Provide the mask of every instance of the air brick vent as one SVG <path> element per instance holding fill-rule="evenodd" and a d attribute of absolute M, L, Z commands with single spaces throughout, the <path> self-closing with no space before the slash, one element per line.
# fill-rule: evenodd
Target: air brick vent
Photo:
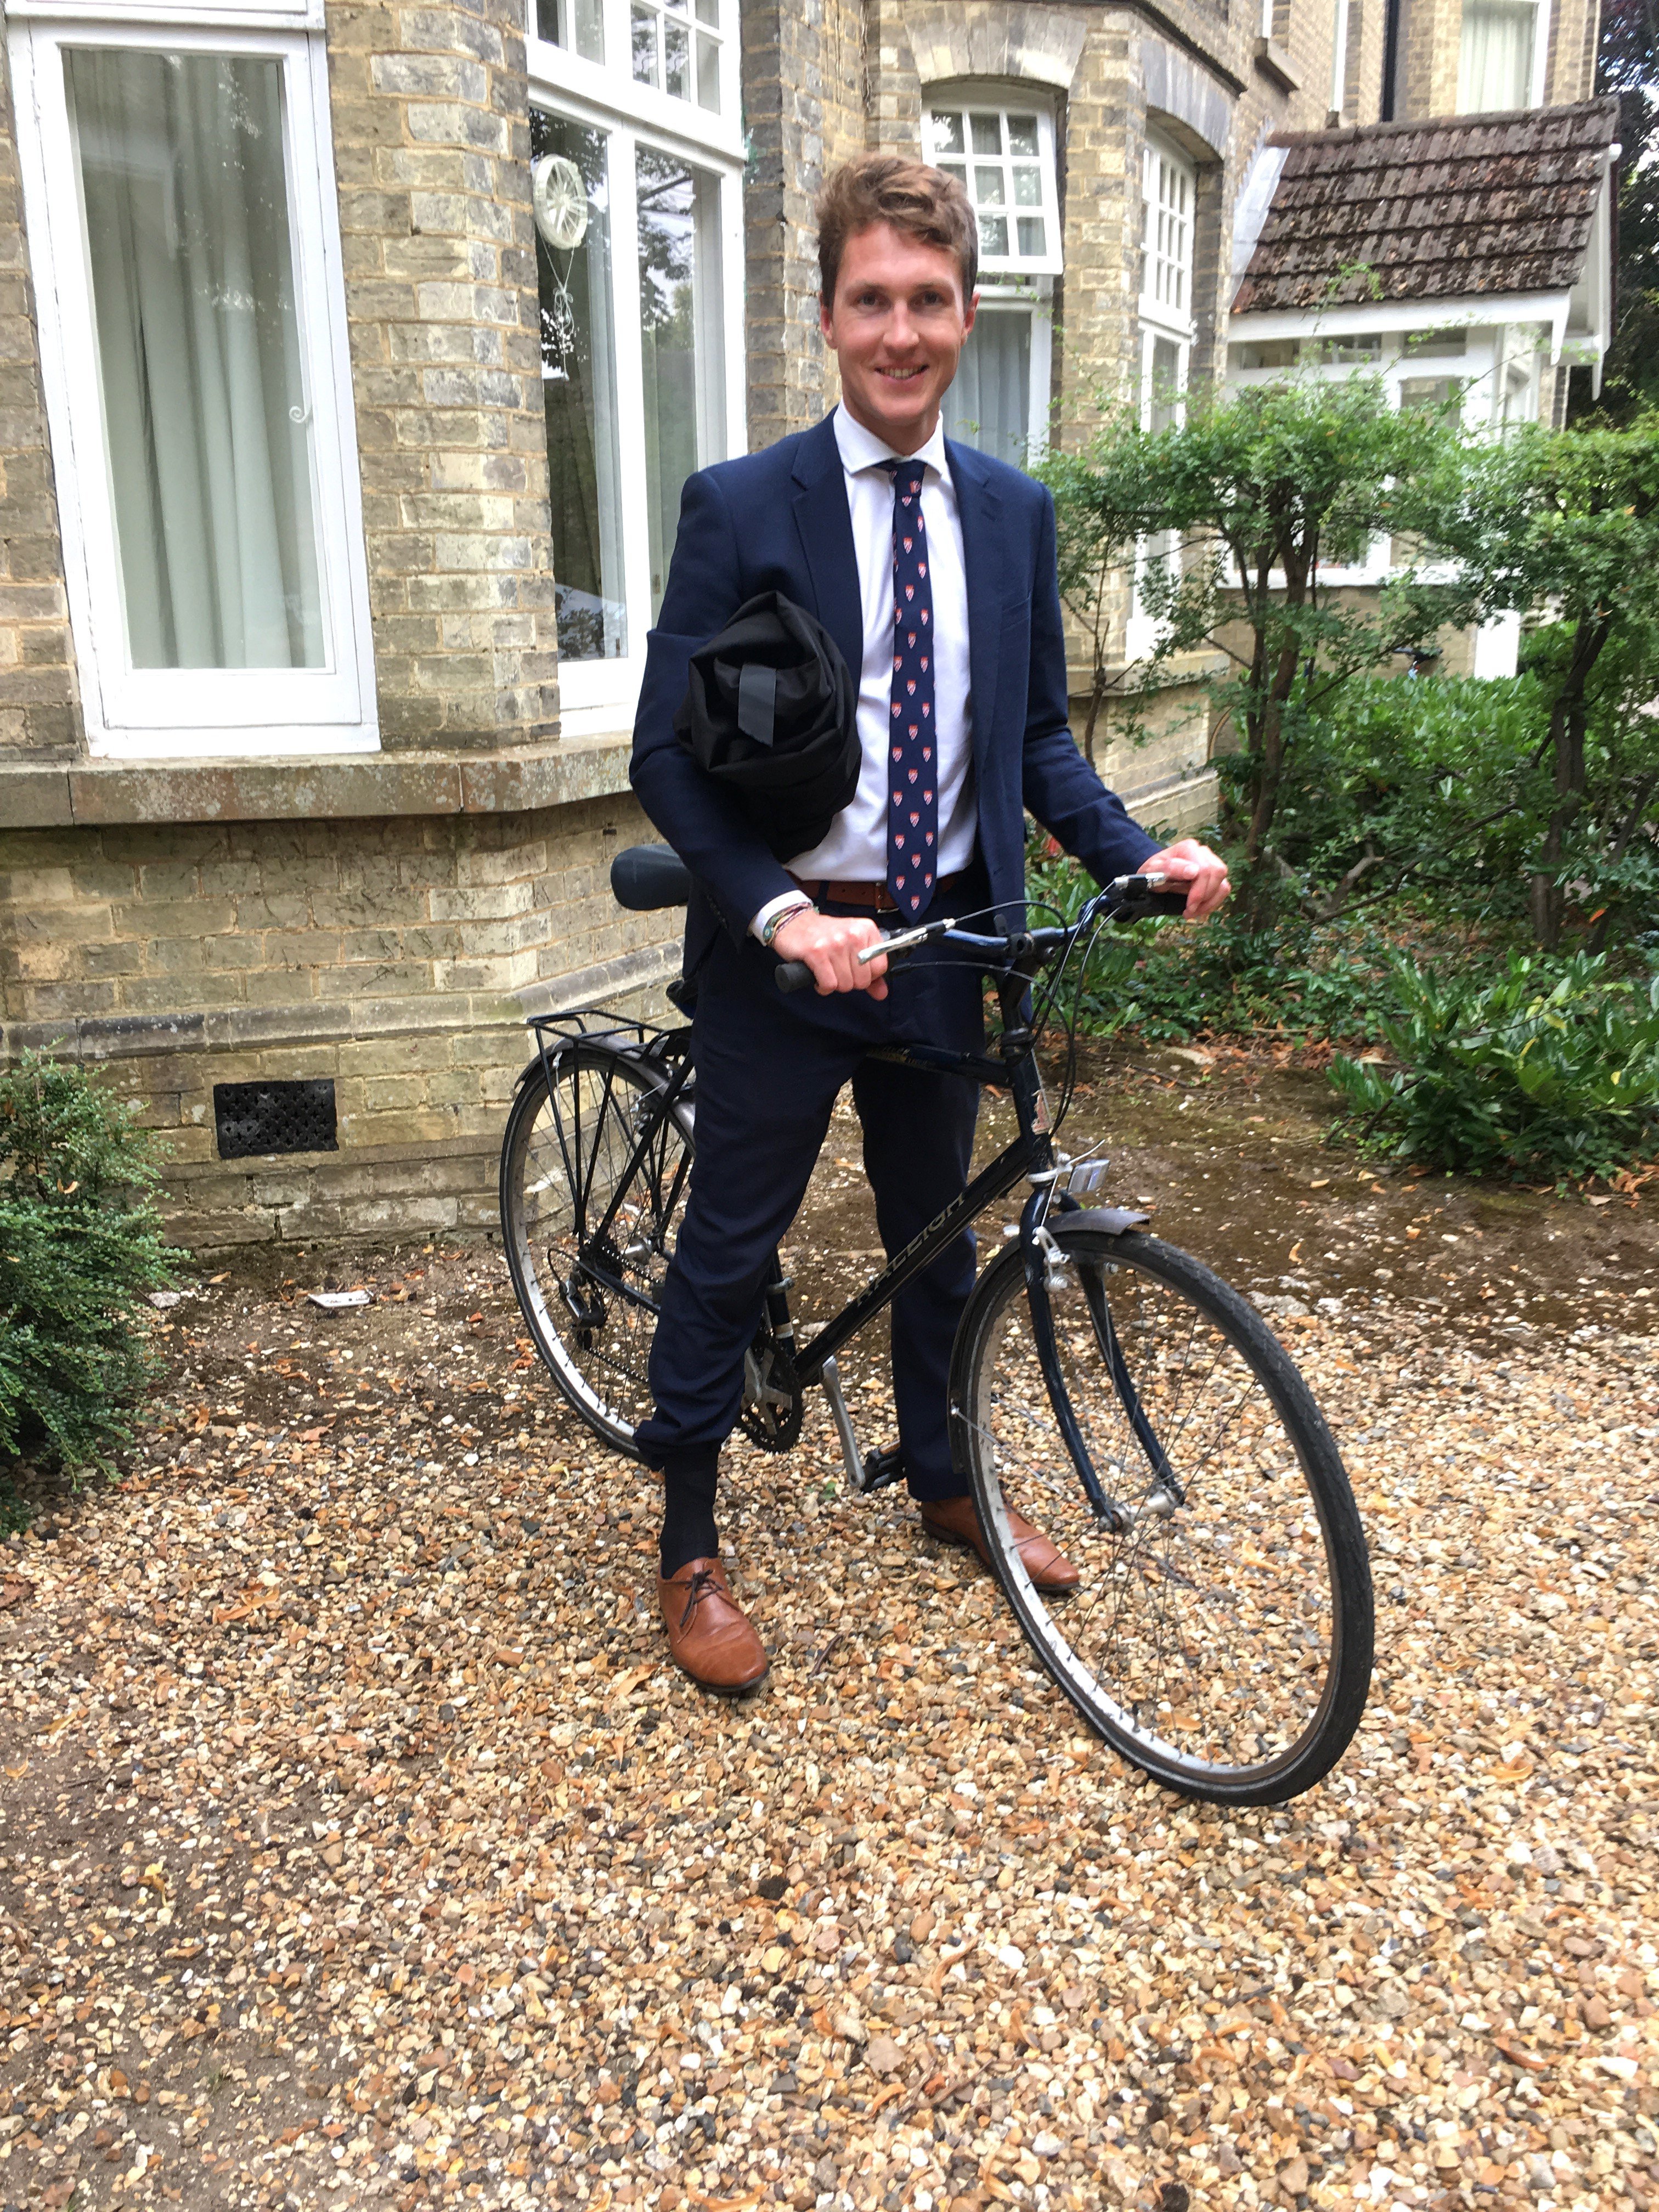
<path fill-rule="evenodd" d="M 228 1160 L 256 1155 L 290 1154 L 337 1150 L 335 1085 L 331 1079 L 216 1085 L 214 1089 L 214 1106 L 219 1158 Z"/>

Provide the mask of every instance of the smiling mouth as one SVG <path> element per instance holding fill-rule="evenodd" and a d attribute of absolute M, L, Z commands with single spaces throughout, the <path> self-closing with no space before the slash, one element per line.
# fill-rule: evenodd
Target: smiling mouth
<path fill-rule="evenodd" d="M 907 383 L 924 375 L 926 372 L 926 364 L 908 368 L 883 368 L 878 369 L 877 374 L 887 380 L 897 383 Z"/>

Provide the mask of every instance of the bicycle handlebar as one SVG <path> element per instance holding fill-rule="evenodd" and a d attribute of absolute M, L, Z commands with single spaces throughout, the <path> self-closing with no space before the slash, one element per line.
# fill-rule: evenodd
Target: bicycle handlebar
<path fill-rule="evenodd" d="M 1097 919 L 1137 919 L 1160 915 L 1176 917 L 1185 911 L 1187 891 L 1168 892 L 1155 888 L 1165 880 L 1162 876 L 1120 878 L 1087 902 L 1074 923 L 1030 931 L 1022 938 L 983 935 L 942 925 L 930 941 L 947 943 L 987 956 L 987 967 L 1008 971 L 1015 948 L 1028 948 L 1045 955 L 1060 953 Z M 782 960 L 776 969 L 776 988 L 786 995 L 814 986 L 812 969 L 805 961 Z M 890 956 L 890 962 L 903 957 L 902 952 Z"/>

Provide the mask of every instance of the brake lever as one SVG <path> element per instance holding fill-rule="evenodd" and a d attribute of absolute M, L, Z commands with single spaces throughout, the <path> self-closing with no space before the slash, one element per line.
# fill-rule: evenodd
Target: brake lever
<path fill-rule="evenodd" d="M 904 951 L 927 942 L 935 935 L 956 928 L 955 920 L 946 919 L 884 937 L 874 945 L 860 949 L 855 957 L 860 964 L 869 964 L 876 957 L 890 956 Z"/>

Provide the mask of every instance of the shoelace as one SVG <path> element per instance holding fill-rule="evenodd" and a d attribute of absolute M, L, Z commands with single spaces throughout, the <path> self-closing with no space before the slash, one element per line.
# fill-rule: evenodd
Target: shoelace
<path fill-rule="evenodd" d="M 696 1607 L 703 1597 L 710 1594 L 720 1595 L 714 1569 L 705 1568 L 695 1571 L 688 1588 L 688 1601 L 680 1625 L 683 1632 L 689 1626 Z"/>

